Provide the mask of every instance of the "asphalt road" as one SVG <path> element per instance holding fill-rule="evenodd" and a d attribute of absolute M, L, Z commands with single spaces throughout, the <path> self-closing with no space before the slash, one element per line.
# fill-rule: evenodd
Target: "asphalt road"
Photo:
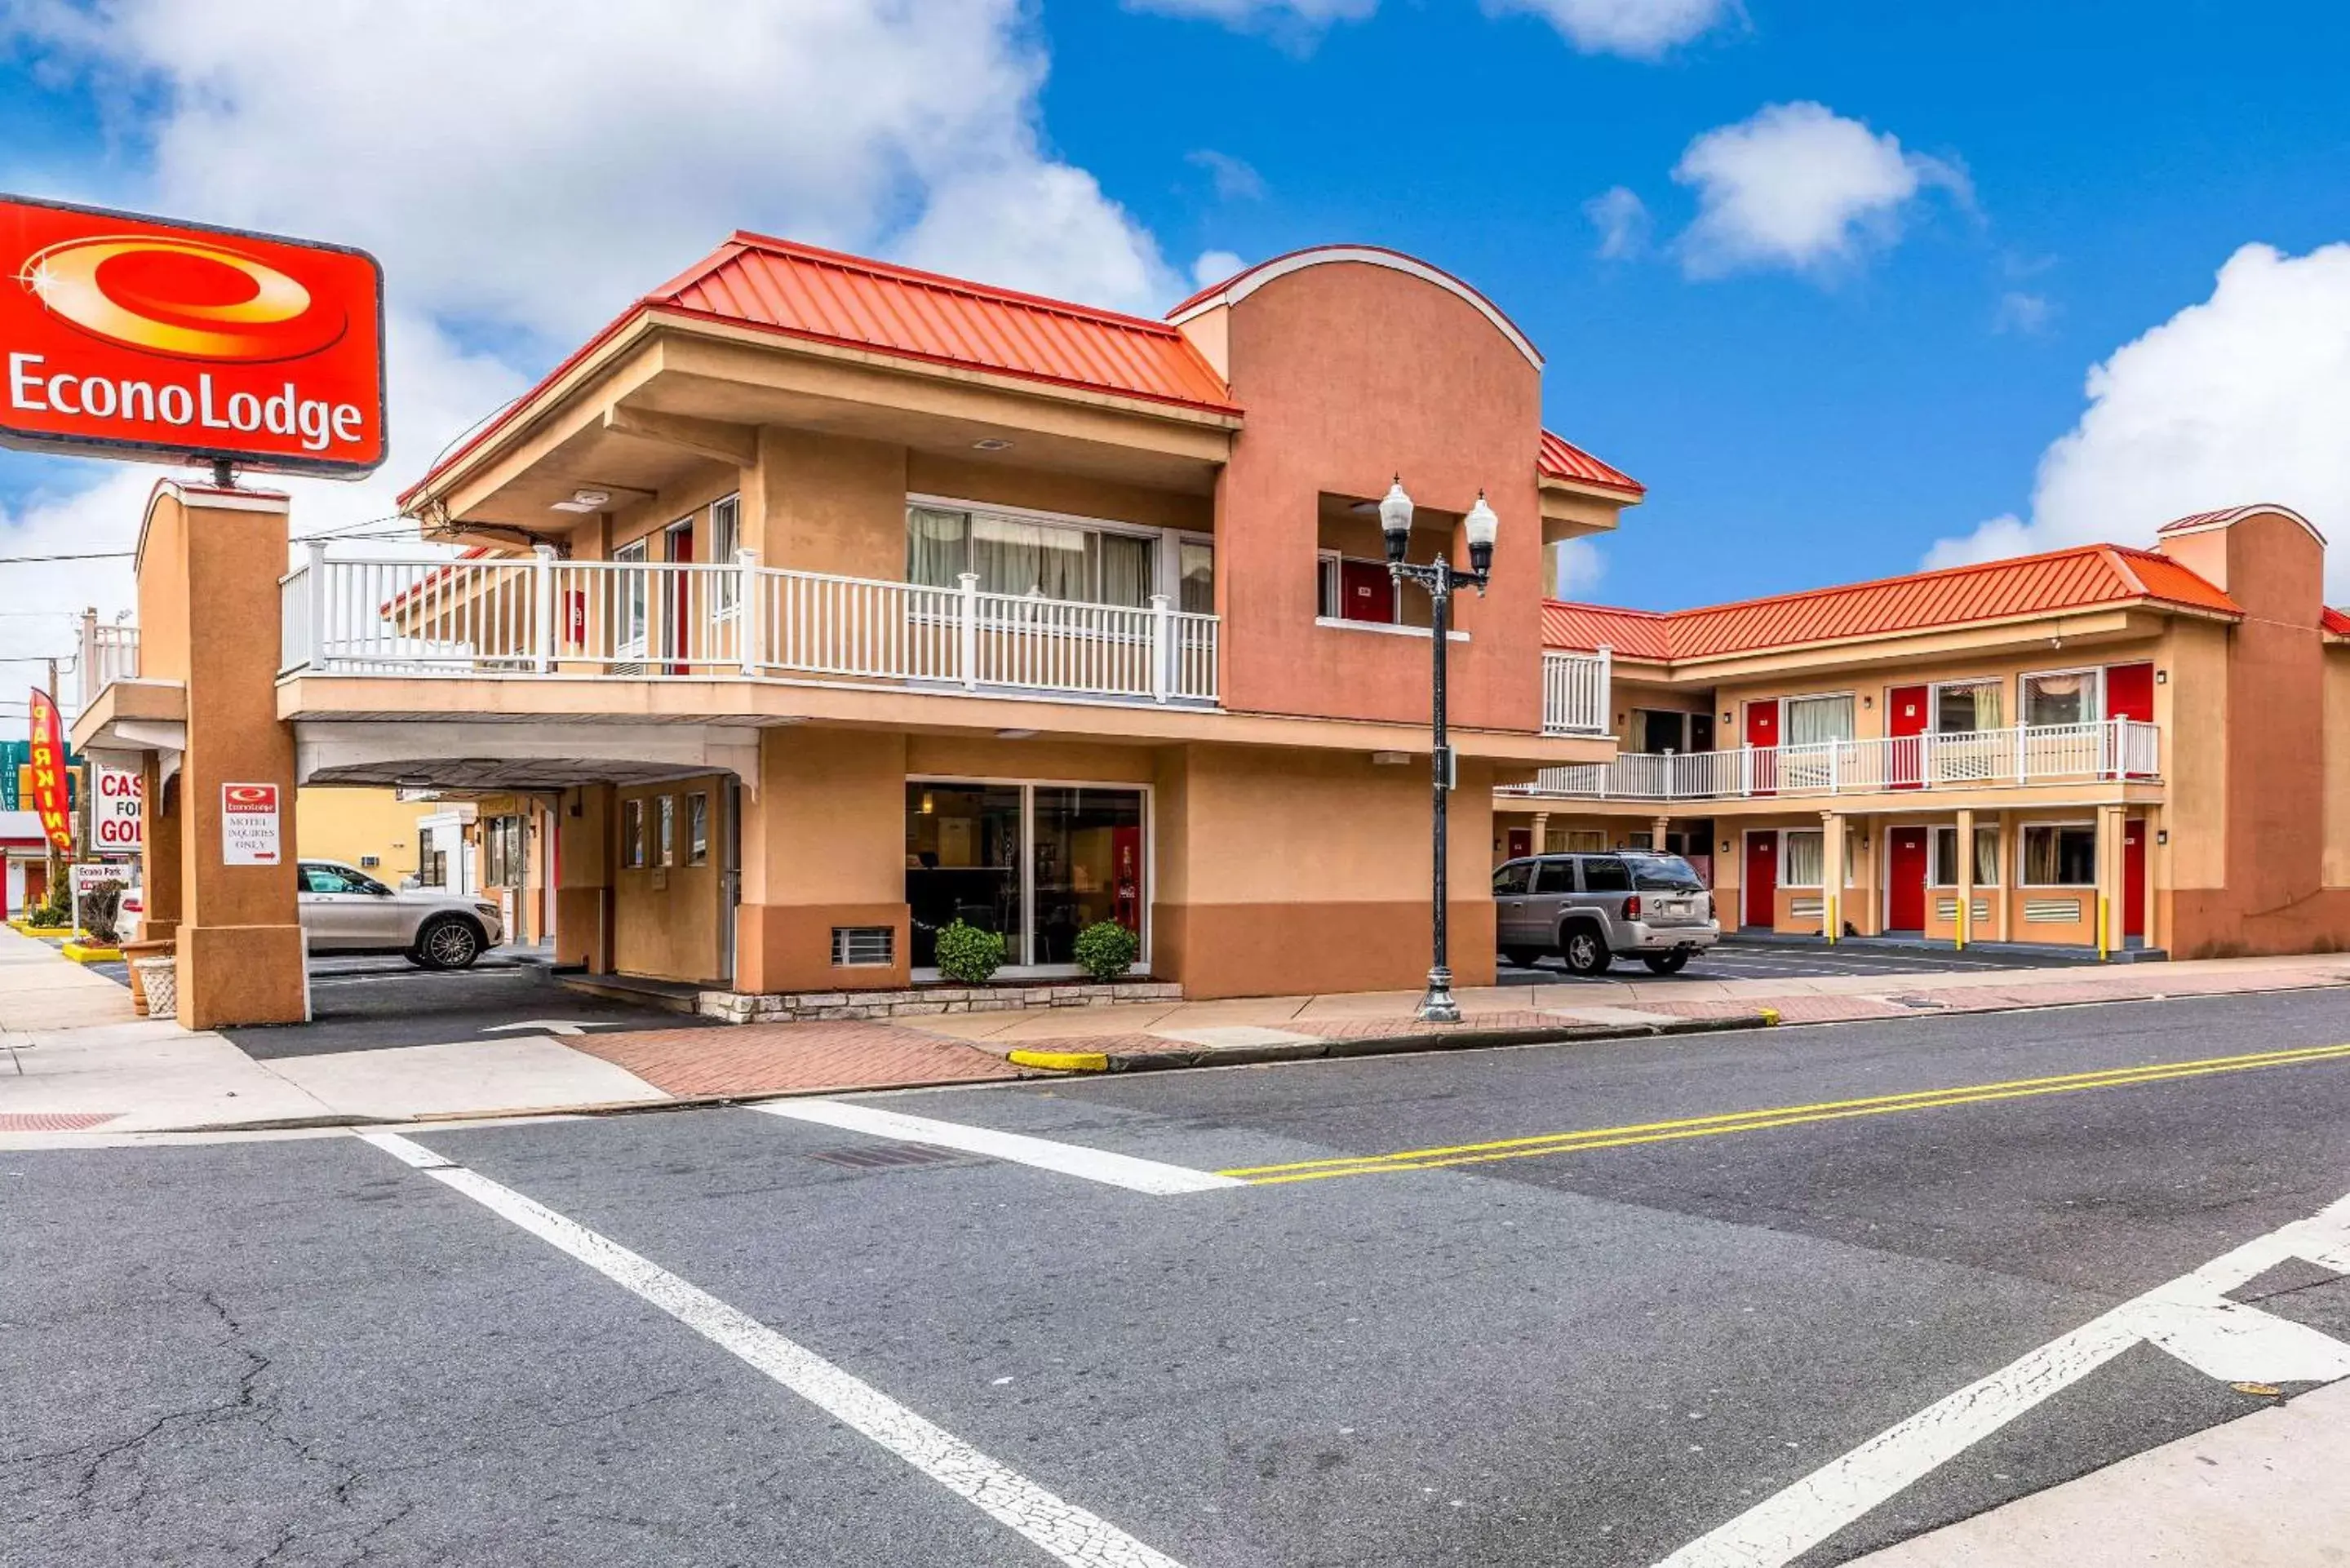
<path fill-rule="evenodd" d="M 0 1559 L 6 1563 L 1014 1564 L 1071 1562 L 1212 1568 L 1471 1564 L 1648 1568 L 1887 1428 L 2116 1306 L 2350 1192 L 2350 1053 L 1886 1105 L 1882 1097 L 2350 1043 L 2350 993 L 2316 992 L 873 1096 L 851 1103 L 1051 1143 L 982 1153 L 902 1137 L 734 1109 L 422 1133 L 390 1148 L 350 1137 L 0 1156 Z M 2254 1408 L 2265 1398 L 2138 1342 L 2070 1379 L 1813 1545 L 1712 1561 L 1826 1564 Z M 2233 1290 L 2273 1318 L 2350 1338 L 2350 1282 L 2309 1262 L 2285 1262 Z M 1117 1186 L 1220 1172 L 1252 1172 L 1210 1189 L 1162 1195 Z M 1661 1129 L 1655 1124 L 1867 1099 L 1877 1104 Z M 1492 1146 L 1589 1128 L 1612 1137 Z"/>
<path fill-rule="evenodd" d="M 1802 979 L 1829 976 L 1974 971 L 2033 967 L 2060 967 L 2094 962 L 2094 955 L 2078 950 L 1995 950 L 1978 948 L 1961 951 L 1850 944 L 1826 945 L 1729 939 L 1693 959 L 1678 975 L 1655 976 L 1637 959 L 1616 959 L 1604 979 L 1690 981 Z M 1577 982 L 1555 955 L 1527 968 L 1499 961 L 1497 977 L 1500 984 Z"/>

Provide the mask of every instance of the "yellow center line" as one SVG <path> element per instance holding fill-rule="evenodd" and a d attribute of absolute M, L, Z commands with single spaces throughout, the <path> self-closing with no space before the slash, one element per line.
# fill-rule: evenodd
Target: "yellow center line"
<path fill-rule="evenodd" d="M 1275 1184 L 1407 1170 L 1415 1170 L 1761 1130 L 1836 1120 L 2317 1063 L 2350 1058 L 2350 1043 L 1928 1090 L 1395 1152 L 1382 1155 L 1332 1158 L 1278 1165 L 1232 1168 L 1217 1173 L 1261 1184 Z"/>

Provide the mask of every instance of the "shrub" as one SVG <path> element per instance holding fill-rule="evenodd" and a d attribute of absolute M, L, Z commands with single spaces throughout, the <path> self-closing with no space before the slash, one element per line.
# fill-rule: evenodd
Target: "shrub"
<path fill-rule="evenodd" d="M 118 921 L 121 899 L 127 887 L 122 881 L 109 880 L 97 884 L 81 898 L 81 919 L 84 930 L 100 945 L 116 946 L 120 940 Z"/>
<path fill-rule="evenodd" d="M 1005 960 L 1006 945 L 1003 935 L 974 927 L 959 919 L 939 931 L 936 940 L 937 964 L 943 978 L 962 984 L 984 984 Z"/>
<path fill-rule="evenodd" d="M 73 923 L 69 895 L 61 890 L 48 896 L 45 901 L 29 909 L 26 917 L 29 924 L 37 928 L 51 929 L 68 927 Z"/>
<path fill-rule="evenodd" d="M 1139 940 L 1133 932 L 1116 921 L 1105 920 L 1093 923 L 1079 932 L 1075 941 L 1075 956 L 1079 965 L 1097 981 L 1107 981 L 1125 974 L 1139 956 Z"/>

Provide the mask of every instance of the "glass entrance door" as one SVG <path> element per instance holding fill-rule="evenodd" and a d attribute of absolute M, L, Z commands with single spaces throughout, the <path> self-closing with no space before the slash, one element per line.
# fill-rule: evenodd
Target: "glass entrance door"
<path fill-rule="evenodd" d="M 1095 787 L 1034 786 L 1033 820 L 1032 964 L 1074 964 L 1076 935 L 1091 924 L 1110 919 L 1139 937 L 1142 932 L 1142 804 L 1140 791 Z"/>

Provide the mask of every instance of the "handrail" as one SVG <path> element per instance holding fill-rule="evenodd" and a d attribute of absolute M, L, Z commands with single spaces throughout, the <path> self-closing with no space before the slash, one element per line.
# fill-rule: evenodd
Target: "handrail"
<path fill-rule="evenodd" d="M 1611 700 L 1612 653 L 1606 646 L 1590 654 L 1554 649 L 1544 649 L 1543 664 L 1544 732 L 1554 734 L 1605 734 L 1608 732 Z"/>
<path fill-rule="evenodd" d="M 99 622 L 94 611 L 84 611 L 82 617 L 77 668 L 78 711 L 87 711 L 108 685 L 119 680 L 136 679 L 140 671 L 140 628 L 134 624 Z"/>

